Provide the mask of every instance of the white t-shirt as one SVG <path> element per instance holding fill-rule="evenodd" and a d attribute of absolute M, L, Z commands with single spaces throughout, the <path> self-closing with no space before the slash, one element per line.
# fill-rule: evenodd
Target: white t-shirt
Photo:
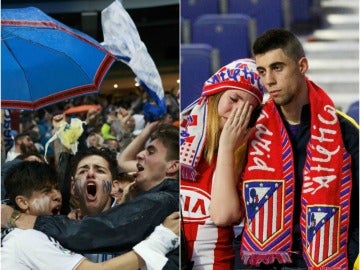
<path fill-rule="evenodd" d="M 15 148 L 13 146 L 8 152 L 6 156 L 6 158 L 5 162 L 8 162 L 13 160 L 22 153 L 19 153 L 15 152 Z"/>
<path fill-rule="evenodd" d="M 30 269 L 45 270 L 71 270 L 76 268 L 77 266 L 85 257 L 79 254 L 70 251 L 61 246 L 56 240 L 39 231 L 30 229 L 28 230 L 22 230 L 16 228 L 6 235 L 2 241 L 1 256 L 1 263 L 2 269 L 26 270 Z"/>

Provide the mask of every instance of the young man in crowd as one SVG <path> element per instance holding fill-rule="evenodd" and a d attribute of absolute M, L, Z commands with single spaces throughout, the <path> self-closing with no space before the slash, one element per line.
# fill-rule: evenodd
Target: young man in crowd
<path fill-rule="evenodd" d="M 8 162 L 14 159 L 18 156 L 22 154 L 25 154 L 30 151 L 36 151 L 36 148 L 28 132 L 24 132 L 24 133 L 17 134 L 14 139 L 14 145 L 7 153 L 5 162 Z"/>
<path fill-rule="evenodd" d="M 178 181 L 179 163 L 178 129 L 173 126 L 164 126 L 158 128 L 152 137 L 150 142 L 143 151 L 139 152 L 137 156 L 135 180 L 137 188 L 140 192 L 135 198 L 130 201 L 114 207 L 94 217 L 88 217 L 80 221 L 72 221 L 63 216 L 45 216 L 37 217 L 21 214 L 14 224 L 20 228 L 33 228 L 41 231 L 55 238 L 65 247 L 75 251 L 84 253 L 105 252 L 111 253 L 129 251 L 137 243 L 148 236 L 151 231 L 168 215 L 179 209 L 179 185 Z M 76 188 L 86 189 L 86 199 L 83 203 L 88 204 L 89 210 L 87 214 L 92 213 L 91 206 L 94 200 L 101 200 L 101 196 L 96 195 L 99 189 L 109 189 L 109 185 L 103 177 L 102 184 L 98 185 L 93 181 L 87 181 Z M 169 254 L 169 260 L 163 269 L 174 269 L 179 266 L 178 249 Z M 4 225 L 13 211 L 2 206 L 2 223 Z M 130 150 L 136 147 L 140 139 L 136 140 L 141 134 L 128 146 Z M 81 176 L 81 170 L 77 172 Z M 91 236 L 92 241 L 88 241 Z"/>
<path fill-rule="evenodd" d="M 94 263 L 90 261 L 83 256 L 70 251 L 64 248 L 54 239 L 37 230 L 23 230 L 16 228 L 12 228 L 6 231 L 2 237 L 2 247 L 1 251 L 2 259 L 2 266 L 7 269 L 75 269 L 79 270 L 84 269 L 137 269 L 145 265 L 142 255 L 147 260 L 146 264 L 152 264 L 149 260 L 149 254 L 160 260 L 166 261 L 165 256 L 166 251 L 171 249 L 171 241 L 177 240 L 175 234 L 161 226 L 158 226 L 148 239 L 143 241 L 134 247 L 135 252 L 131 251 L 125 254 L 102 263 Z M 56 171 L 49 165 L 44 163 L 24 161 L 23 163 L 17 164 L 6 174 L 5 186 L 9 195 L 10 202 L 16 209 L 13 217 L 10 221 L 10 226 L 21 213 L 25 213 L 37 216 L 58 214 L 61 207 L 61 194 L 59 191 Z M 172 216 L 164 222 L 165 226 L 169 226 L 173 229 L 178 230 L 178 222 Z M 160 252 L 154 252 L 154 247 L 158 247 Z M 163 233 L 165 233 L 169 239 L 165 240 Z"/>

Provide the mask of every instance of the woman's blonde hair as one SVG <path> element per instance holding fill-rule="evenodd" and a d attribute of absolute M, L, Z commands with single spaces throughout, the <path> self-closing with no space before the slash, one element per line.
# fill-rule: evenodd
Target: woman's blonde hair
<path fill-rule="evenodd" d="M 219 140 L 221 132 L 220 127 L 220 118 L 218 114 L 218 107 L 219 101 L 221 97 L 224 92 L 219 93 L 208 97 L 208 104 L 206 131 L 206 139 L 204 147 L 204 158 L 210 165 L 214 154 L 217 150 L 219 145 Z"/>
<path fill-rule="evenodd" d="M 214 154 L 217 150 L 219 146 L 219 141 L 221 133 L 220 126 L 220 118 L 218 114 L 218 107 L 219 101 L 221 97 L 224 92 L 219 93 L 208 97 L 207 125 L 206 132 L 206 140 L 204 146 L 204 157 L 208 164 L 211 164 Z M 247 143 L 244 143 L 236 150 L 234 155 L 235 157 L 235 170 L 240 172 L 244 165 L 245 161 L 245 157 L 247 147 Z"/>

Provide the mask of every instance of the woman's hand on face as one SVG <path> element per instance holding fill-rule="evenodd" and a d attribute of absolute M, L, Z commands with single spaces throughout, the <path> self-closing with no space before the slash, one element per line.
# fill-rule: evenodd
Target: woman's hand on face
<path fill-rule="evenodd" d="M 230 114 L 230 115 L 225 124 L 220 136 L 220 144 L 227 145 L 235 150 L 236 149 L 245 142 L 247 141 L 249 134 L 248 124 L 250 119 L 251 114 L 253 110 L 253 106 L 247 101 L 245 103 L 241 103 L 241 105 L 234 107 Z"/>

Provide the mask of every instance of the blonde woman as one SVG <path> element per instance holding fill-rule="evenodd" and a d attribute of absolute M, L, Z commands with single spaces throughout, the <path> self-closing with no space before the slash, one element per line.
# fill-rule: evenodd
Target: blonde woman
<path fill-rule="evenodd" d="M 219 269 L 224 270 L 233 269 L 234 254 L 232 245 L 233 237 L 233 225 L 241 220 L 243 213 L 237 189 L 239 177 L 244 159 L 247 140 L 250 132 L 249 123 L 253 110 L 262 103 L 263 91 L 256 68 L 254 60 L 250 59 L 239 59 L 221 68 L 205 82 L 201 97 L 182 112 L 180 159 L 181 165 L 181 190 L 182 220 L 187 251 L 188 259 L 194 262 L 194 269 L 214 270 Z"/>

